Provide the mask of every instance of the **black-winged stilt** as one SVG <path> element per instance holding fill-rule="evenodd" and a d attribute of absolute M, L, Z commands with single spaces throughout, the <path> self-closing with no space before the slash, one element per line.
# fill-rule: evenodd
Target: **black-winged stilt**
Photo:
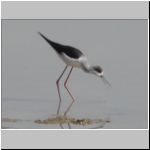
<path fill-rule="evenodd" d="M 72 66 L 70 71 L 67 77 L 65 83 L 64 81 L 64 85 L 71 97 L 74 103 L 74 99 L 71 93 L 67 87 L 66 85 L 69 77 L 73 69 L 73 67 L 77 67 L 80 68 L 87 73 L 90 73 L 95 75 L 101 78 L 104 82 L 106 84 L 110 86 L 111 86 L 108 82 L 104 77 L 103 75 L 103 71 L 101 67 L 97 66 L 93 66 L 89 65 L 88 61 L 85 55 L 79 50 L 73 47 L 67 45 L 63 45 L 52 41 L 47 38 L 42 34 L 39 31 L 38 33 L 51 45 L 58 55 L 66 65 L 66 66 L 62 73 L 56 82 L 58 90 L 59 98 L 61 103 L 61 97 L 59 87 L 59 81 L 63 75 L 66 70 L 68 66 Z"/>

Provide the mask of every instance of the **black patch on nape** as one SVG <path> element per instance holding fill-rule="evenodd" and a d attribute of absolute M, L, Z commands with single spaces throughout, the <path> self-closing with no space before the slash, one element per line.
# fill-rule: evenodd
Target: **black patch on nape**
<path fill-rule="evenodd" d="M 102 68 L 98 66 L 94 66 L 94 68 L 93 66 L 94 70 L 98 72 L 98 73 L 102 73 L 103 69 Z"/>
<path fill-rule="evenodd" d="M 82 56 L 83 54 L 81 51 L 73 47 L 65 45 L 60 44 L 52 41 L 47 38 L 39 32 L 38 32 L 51 46 L 55 49 L 57 53 L 61 55 L 61 53 L 64 53 L 71 58 L 75 58 L 76 59 Z"/>

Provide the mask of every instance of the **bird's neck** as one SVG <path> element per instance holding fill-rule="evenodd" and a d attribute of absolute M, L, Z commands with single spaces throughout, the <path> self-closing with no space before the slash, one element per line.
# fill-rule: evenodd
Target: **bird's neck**
<path fill-rule="evenodd" d="M 90 65 L 86 63 L 87 64 L 82 63 L 81 65 L 83 70 L 84 71 L 88 73 L 92 73 L 93 69 L 94 68 Z"/>

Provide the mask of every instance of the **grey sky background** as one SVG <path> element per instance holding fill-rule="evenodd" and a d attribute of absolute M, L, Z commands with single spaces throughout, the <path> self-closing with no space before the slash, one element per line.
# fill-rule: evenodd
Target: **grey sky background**
<path fill-rule="evenodd" d="M 84 116 L 84 117 L 88 115 L 94 116 L 94 113 L 101 113 L 102 116 L 108 116 L 108 115 L 122 118 L 122 124 L 118 125 L 110 126 L 110 128 L 147 128 L 148 98 L 148 69 L 147 71 L 148 65 L 148 33 L 147 20 L 2 20 L 2 101 L 9 100 L 14 100 L 24 101 L 29 100 L 42 101 L 47 100 L 51 103 L 54 102 L 58 103 L 58 96 L 56 84 L 56 81 L 65 67 L 65 65 L 50 46 L 39 36 L 37 32 L 40 32 L 50 39 L 59 43 L 73 46 L 81 50 L 87 57 L 91 65 L 99 65 L 103 68 L 105 78 L 109 81 L 113 88 L 108 89 L 101 79 L 93 75 L 87 74 L 80 69 L 76 68 L 74 69 L 68 82 L 68 86 L 76 100 L 70 113 L 78 116 L 77 109 L 81 110 L 84 106 L 84 111 L 89 113 Z M 69 71 L 69 68 L 60 82 L 62 98 L 64 103 L 62 108 L 68 106 L 71 100 L 63 85 Z M 128 121 L 133 122 L 130 124 L 124 123 Z M 55 106 L 49 105 L 52 107 L 57 107 Z"/>

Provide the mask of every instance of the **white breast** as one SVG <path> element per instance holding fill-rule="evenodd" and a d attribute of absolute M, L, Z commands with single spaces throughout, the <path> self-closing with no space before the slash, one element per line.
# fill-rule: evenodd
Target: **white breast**
<path fill-rule="evenodd" d="M 67 66 L 70 66 L 77 67 L 81 68 L 80 62 L 80 58 L 78 59 L 71 58 L 66 55 L 65 53 L 61 53 L 61 55 L 58 54 L 58 56 L 62 59 L 60 60 L 64 61 Z"/>

